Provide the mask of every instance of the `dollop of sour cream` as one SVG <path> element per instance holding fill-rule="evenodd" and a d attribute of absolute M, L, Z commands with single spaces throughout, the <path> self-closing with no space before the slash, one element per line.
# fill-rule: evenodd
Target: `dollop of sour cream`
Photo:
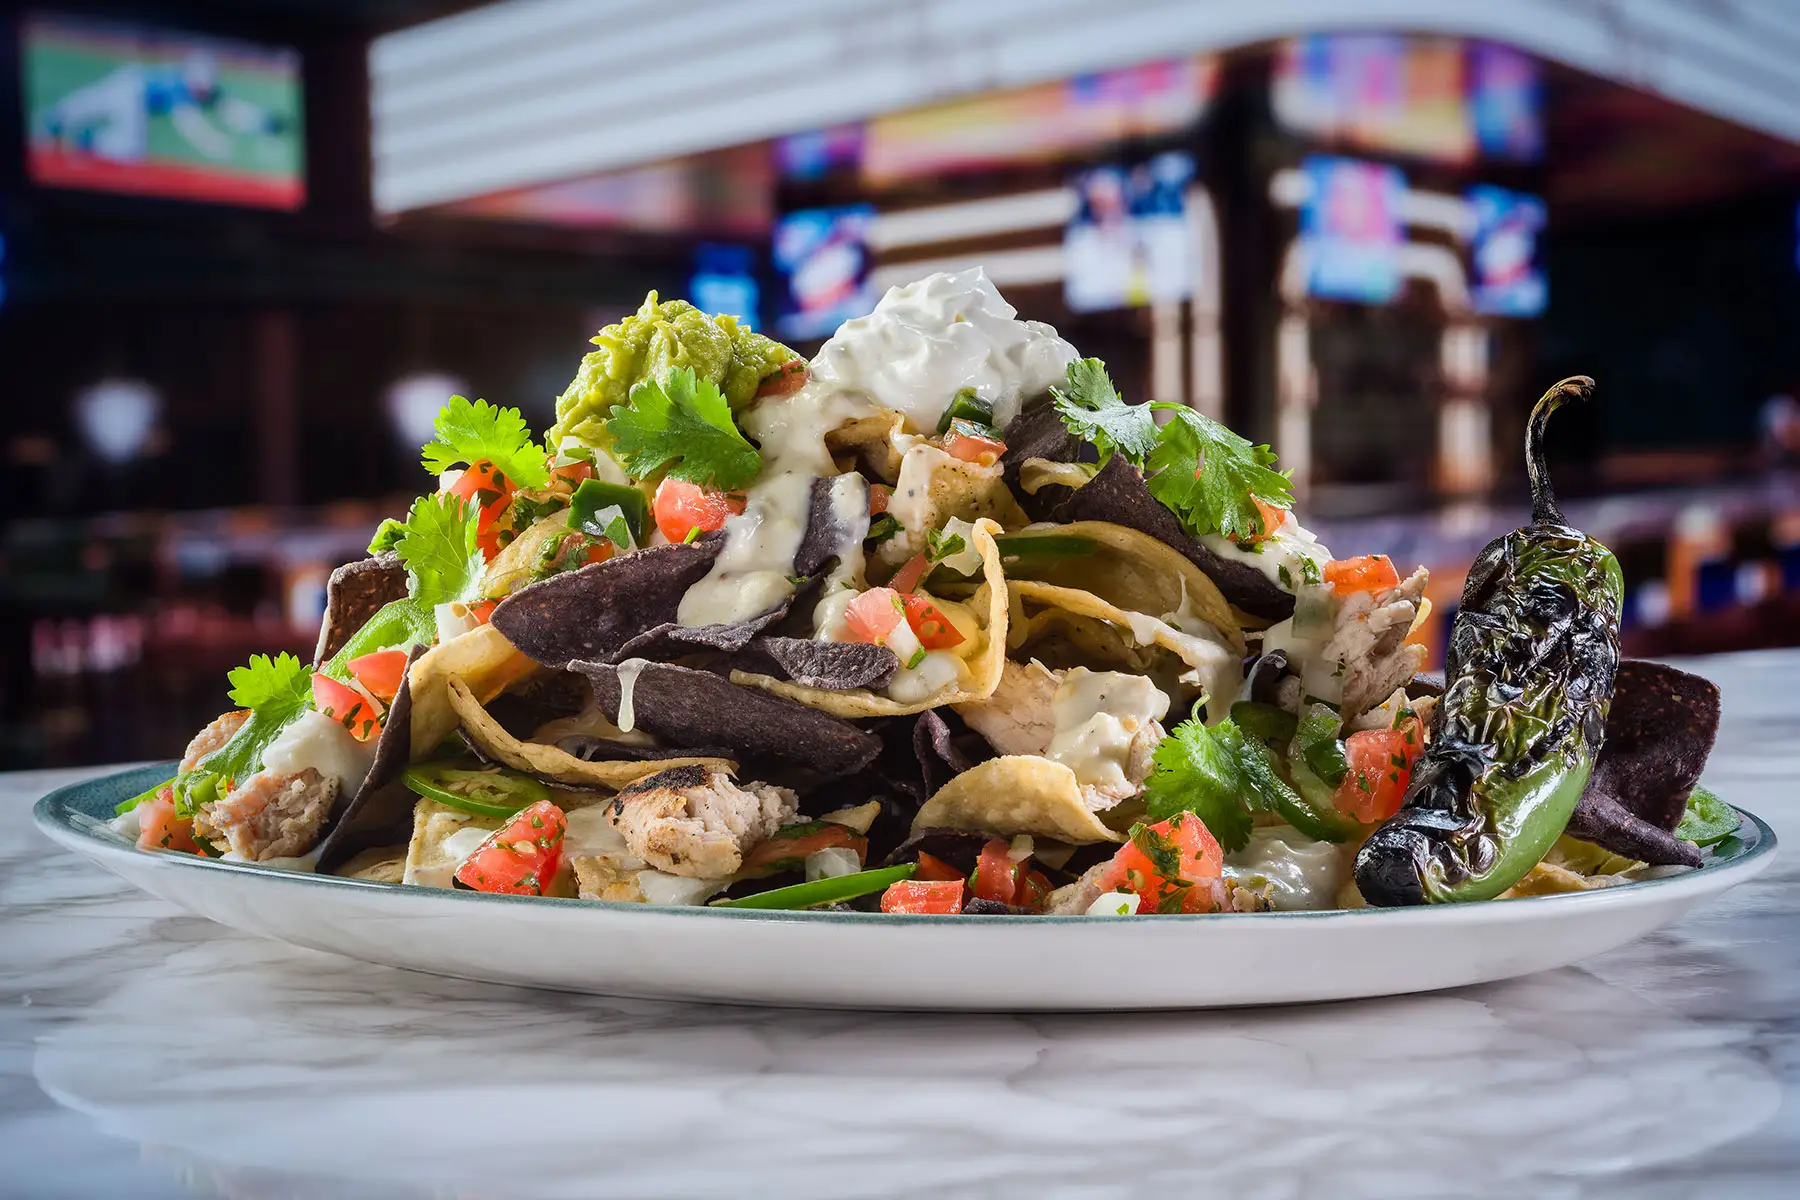
<path fill-rule="evenodd" d="M 337 778 L 340 795 L 349 795 L 359 788 L 373 762 L 376 738 L 361 743 L 340 723 L 313 709 L 306 709 L 285 726 L 263 752 L 262 763 L 265 770 L 278 775 L 295 775 L 310 767 L 316 769 L 322 776 Z"/>
<path fill-rule="evenodd" d="M 1079 355 L 1048 323 L 1017 320 L 1017 310 L 1005 301 L 980 267 L 960 272 L 934 274 L 906 285 L 890 288 L 869 315 L 845 322 L 812 362 L 812 378 L 830 387 L 863 393 L 880 406 L 904 413 L 914 430 L 934 433 L 940 416 L 960 389 L 971 388 L 994 408 L 995 422 L 1002 429 L 1019 413 L 1022 400 L 1064 380 L 1068 364 Z"/>

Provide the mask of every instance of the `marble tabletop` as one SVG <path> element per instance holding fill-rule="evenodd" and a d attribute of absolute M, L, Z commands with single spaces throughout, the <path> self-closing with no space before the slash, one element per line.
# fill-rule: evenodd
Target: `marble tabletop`
<path fill-rule="evenodd" d="M 1800 650 L 1720 657 L 1689 664 L 1722 685 L 1726 718 L 1707 781 L 1769 821 L 1788 846 L 1769 872 L 1655 935 L 1583 965 L 1502 984 L 1389 1000 L 1228 1012 L 1006 1017 L 757 1010 L 563 995 L 422 976 L 256 940 L 186 914 L 55 848 L 30 826 L 30 803 L 81 771 L 0 775 L 0 1195 L 27 1197 L 889 1196 L 1225 1195 L 1244 1200 L 1356 1197 L 1789 1197 L 1800 1193 L 1800 698 Z"/>

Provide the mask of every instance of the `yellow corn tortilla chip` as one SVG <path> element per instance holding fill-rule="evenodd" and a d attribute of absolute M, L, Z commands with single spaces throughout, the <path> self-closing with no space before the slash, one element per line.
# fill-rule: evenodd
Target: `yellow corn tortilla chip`
<path fill-rule="evenodd" d="M 402 882 L 409 849 L 407 846 L 372 847 L 359 853 L 331 873 L 341 877 L 361 879 L 375 882 L 392 883 Z"/>
<path fill-rule="evenodd" d="M 923 805 L 913 820 L 912 833 L 931 828 L 952 828 L 987 832 L 1005 838 L 1023 833 L 1051 838 L 1078 845 L 1105 842 L 1124 842 L 1125 836 L 1109 828 L 1082 803 L 1082 790 L 1072 769 L 1061 763 L 1035 756 L 1019 755 L 989 759 L 956 776 Z"/>
<path fill-rule="evenodd" d="M 1009 581 L 1029 581 L 1088 592 L 1117 610 L 1157 616 L 1184 611 L 1214 626 L 1241 656 L 1244 650 L 1241 624 L 1211 578 L 1173 548 L 1137 530 L 1105 522 L 1088 521 L 1062 525 L 1038 524 L 1008 534 L 1004 565 Z M 1025 539 L 1039 538 L 1077 538 L 1093 543 L 1094 553 L 1037 557 L 1013 553 L 1012 548 Z"/>
<path fill-rule="evenodd" d="M 904 455 L 897 440 L 904 429 L 905 417 L 898 411 L 884 410 L 876 414 L 850 421 L 827 434 L 825 439 L 828 450 L 835 458 L 854 457 L 886 483 L 893 484 L 898 477 Z"/>
<path fill-rule="evenodd" d="M 586 761 L 550 744 L 520 741 L 512 736 L 488 713 L 465 682 L 454 677 L 448 681 L 447 697 L 464 731 L 489 757 L 512 768 L 577 786 L 599 786 L 617 790 L 637 780 L 676 767 L 695 764 L 735 772 L 736 763 L 713 757 L 680 757 L 641 761 Z"/>
<path fill-rule="evenodd" d="M 478 829 L 490 834 L 502 827 L 503 819 L 472 814 L 421 797 L 414 806 L 413 832 L 404 858 L 403 883 L 446 888 L 451 886 L 451 876 L 466 856 L 447 850 L 445 844 L 452 835 L 467 829 Z"/>
<path fill-rule="evenodd" d="M 1011 588 L 1008 643 L 1010 657 L 1015 660 L 1036 659 L 1052 669 L 1084 666 L 1098 670 L 1101 665 L 1140 674 L 1149 672 L 1161 653 L 1156 648 L 1139 645 L 1128 629 L 1097 617 L 1033 603 L 1028 605 L 1023 595 Z"/>
<path fill-rule="evenodd" d="M 1005 528 L 1020 528 L 1030 521 L 1005 483 L 1004 469 L 999 463 L 983 466 L 955 458 L 939 448 L 921 443 L 907 450 L 887 511 L 903 526 L 902 532 L 880 544 L 874 557 L 895 567 L 926 548 L 926 537 L 954 517 L 969 521 L 988 519 Z"/>
<path fill-rule="evenodd" d="M 413 663 L 408 674 L 412 704 L 410 758 L 415 762 L 433 757 L 440 743 L 456 729 L 459 722 L 449 700 L 449 679 L 463 679 L 473 695 L 483 704 L 538 669 L 536 664 L 521 653 L 492 625 L 483 625 L 428 650 Z"/>
<path fill-rule="evenodd" d="M 1210 697 L 1209 708 L 1216 720 L 1228 707 L 1242 678 L 1242 645 L 1222 645 L 1178 629 L 1163 620 L 1143 614 L 1125 611 L 1086 591 L 1025 580 L 1013 580 L 1009 585 L 1019 599 L 1087 617 L 1096 618 L 1125 631 L 1131 641 L 1140 646 L 1154 646 L 1172 653 L 1193 670 Z"/>
<path fill-rule="evenodd" d="M 735 670 L 731 674 L 731 682 L 773 692 L 839 718 L 908 715 L 942 705 L 985 699 L 998 684 L 1005 659 L 1008 624 L 1007 587 L 994 537 L 1001 531 L 997 523 L 986 519 L 973 522 L 971 540 L 982 561 L 982 582 L 971 602 L 973 609 L 986 615 L 982 646 L 965 661 L 971 676 L 968 683 L 916 702 L 905 703 L 864 690 L 837 691 L 804 686 L 765 675 Z"/>
<path fill-rule="evenodd" d="M 1588 876 L 1548 862 L 1540 862 L 1531 868 L 1523 878 L 1497 898 L 1504 899 L 1551 895 L 1599 889 L 1622 882 L 1619 877 L 1606 875 Z"/>

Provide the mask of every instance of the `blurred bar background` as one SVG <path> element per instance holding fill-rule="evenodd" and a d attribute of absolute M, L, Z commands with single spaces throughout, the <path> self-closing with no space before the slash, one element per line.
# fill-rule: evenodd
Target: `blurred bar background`
<path fill-rule="evenodd" d="M 1107 362 L 1128 397 L 1186 402 L 1275 447 L 1296 481 L 1302 515 L 1338 553 L 1382 552 L 1431 567 L 1439 648 L 1475 551 L 1525 514 L 1519 445 L 1529 404 L 1556 377 L 1583 372 L 1600 381 L 1595 403 L 1560 419 L 1550 446 L 1572 518 L 1613 545 L 1627 569 L 1627 651 L 1644 656 L 1800 642 L 1800 10 L 1776 0 L 1334 4 L 1322 0 L 894 3 L 818 0 L 652 5 L 594 0 L 262 0 L 256 3 L 46 4 L 0 24 L 0 495 L 0 768 L 165 757 L 224 706 L 224 671 L 254 651 L 310 649 L 327 575 L 424 484 L 416 453 L 446 395 L 484 396 L 545 423 L 595 329 L 637 306 L 648 288 L 747 318 L 806 352 L 888 287 L 931 271 L 982 264 L 1013 305 Z"/>

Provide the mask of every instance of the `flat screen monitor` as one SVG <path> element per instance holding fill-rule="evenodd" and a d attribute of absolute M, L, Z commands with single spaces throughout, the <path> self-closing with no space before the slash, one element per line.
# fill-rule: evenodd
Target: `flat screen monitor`
<path fill-rule="evenodd" d="M 1395 299 L 1401 289 L 1400 250 L 1403 240 L 1401 205 L 1407 187 L 1404 174 L 1392 165 L 1317 154 L 1306 159 L 1302 168 L 1308 178 L 1308 198 L 1301 211 L 1301 239 L 1306 258 L 1308 292 L 1320 298 L 1366 303 L 1388 303 Z"/>
<path fill-rule="evenodd" d="M 1472 304 L 1478 313 L 1510 317 L 1536 317 L 1544 311 L 1547 301 L 1547 280 L 1540 260 L 1538 240 L 1546 219 L 1546 208 L 1542 198 L 1490 185 L 1475 185 L 1468 189 L 1465 197 L 1475 216 L 1476 228 L 1471 247 L 1473 271 Z"/>
<path fill-rule="evenodd" d="M 305 203 L 305 187 L 300 58 L 296 50 L 186 34 L 152 27 L 34 14 L 21 24 L 22 80 L 29 178 L 38 185 L 293 210 Z"/>
<path fill-rule="evenodd" d="M 1486 158 L 1529 163 L 1541 156 L 1543 141 L 1540 69 L 1535 59 L 1507 46 L 1438 36 L 1358 33 L 1308 35 L 1285 42 L 1277 55 L 1272 84 L 1272 107 L 1280 123 L 1295 132 L 1373 152 L 1460 163 Z"/>
<path fill-rule="evenodd" d="M 868 314 L 877 300 L 869 279 L 870 256 L 866 233 L 876 210 L 869 204 L 796 211 L 778 219 L 772 239 L 772 258 L 784 284 L 776 324 L 780 336 L 800 340 L 828 337 L 843 321 Z"/>
<path fill-rule="evenodd" d="M 1102 311 L 1183 299 L 1193 294 L 1197 272 L 1196 239 L 1187 214 L 1186 194 L 1195 174 L 1195 159 L 1183 152 L 1168 152 L 1134 166 L 1105 165 L 1077 173 L 1070 182 L 1077 196 L 1077 208 L 1065 231 L 1065 302 L 1075 311 Z"/>

